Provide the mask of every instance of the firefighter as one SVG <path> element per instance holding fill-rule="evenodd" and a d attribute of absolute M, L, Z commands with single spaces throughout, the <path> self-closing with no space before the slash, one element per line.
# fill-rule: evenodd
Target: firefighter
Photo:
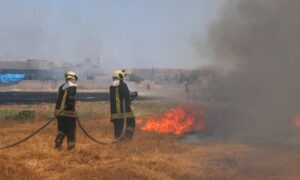
<path fill-rule="evenodd" d="M 114 126 L 114 134 L 115 138 L 119 138 L 122 134 L 124 122 L 126 120 L 125 134 L 124 134 L 126 139 L 132 139 L 133 137 L 135 126 L 135 117 L 132 111 L 131 106 L 131 101 L 137 96 L 137 92 L 132 92 L 131 94 L 126 83 L 124 82 L 125 72 L 124 70 L 116 70 L 113 74 L 113 82 L 111 86 L 110 87 L 110 101 L 111 121 Z"/>
<path fill-rule="evenodd" d="M 74 148 L 75 147 L 76 139 L 76 117 L 75 102 L 75 98 L 77 87 L 77 82 L 78 78 L 75 72 L 71 71 L 67 71 L 65 74 L 65 78 L 66 82 L 59 87 L 58 91 L 56 104 L 55 111 L 55 117 L 57 118 L 58 132 L 55 141 L 55 148 L 60 149 L 63 142 L 65 136 L 67 136 L 67 149 L 70 150 Z"/>

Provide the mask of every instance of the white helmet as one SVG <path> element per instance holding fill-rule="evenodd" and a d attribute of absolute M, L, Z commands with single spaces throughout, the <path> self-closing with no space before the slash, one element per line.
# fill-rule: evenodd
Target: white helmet
<path fill-rule="evenodd" d="M 78 78 L 75 72 L 73 71 L 67 71 L 65 74 L 65 78 L 66 80 L 70 80 L 77 81 L 78 79 Z"/>
<path fill-rule="evenodd" d="M 113 73 L 113 78 L 123 79 L 126 75 L 125 72 L 125 70 L 123 70 L 117 69 L 119 70 L 115 70 Z"/>

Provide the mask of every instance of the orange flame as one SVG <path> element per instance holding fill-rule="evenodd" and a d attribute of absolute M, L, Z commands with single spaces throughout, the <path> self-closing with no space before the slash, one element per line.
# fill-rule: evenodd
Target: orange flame
<path fill-rule="evenodd" d="M 294 121 L 294 128 L 297 132 L 298 131 L 300 130 L 300 115 L 296 115 L 298 116 L 295 116 Z"/>
<path fill-rule="evenodd" d="M 203 106 L 199 109 L 198 109 L 194 107 L 174 107 L 165 113 L 160 117 L 149 117 L 146 123 L 141 129 L 144 131 L 154 131 L 162 133 L 173 133 L 177 135 L 183 134 L 189 132 L 196 131 L 200 131 L 204 130 L 205 126 L 205 110 Z"/>

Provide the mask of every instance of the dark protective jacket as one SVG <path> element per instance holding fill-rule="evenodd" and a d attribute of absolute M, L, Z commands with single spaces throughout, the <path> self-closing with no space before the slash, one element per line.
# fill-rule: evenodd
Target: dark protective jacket
<path fill-rule="evenodd" d="M 130 95 L 129 90 L 126 83 L 122 80 L 120 80 L 119 83 L 113 83 L 110 87 L 110 105 L 111 119 L 112 121 L 115 120 L 134 117 L 131 107 Z M 125 105 L 125 109 L 124 107 Z"/>
<path fill-rule="evenodd" d="M 76 117 L 75 100 L 76 91 L 77 89 L 75 85 L 65 83 L 59 87 L 57 95 L 57 98 L 55 110 L 55 115 L 59 116 L 68 117 Z"/>

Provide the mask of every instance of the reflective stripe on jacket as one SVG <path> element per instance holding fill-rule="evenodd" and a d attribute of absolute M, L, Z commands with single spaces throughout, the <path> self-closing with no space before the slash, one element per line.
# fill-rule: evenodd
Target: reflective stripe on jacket
<path fill-rule="evenodd" d="M 134 117 L 134 113 L 132 111 L 131 107 L 129 90 L 126 83 L 123 81 L 121 79 L 119 83 L 116 83 L 110 86 L 110 104 L 111 120 L 121 119 Z"/>
<path fill-rule="evenodd" d="M 76 87 L 65 83 L 66 84 L 61 85 L 58 90 L 57 97 L 56 105 L 55 110 L 55 114 L 58 116 L 73 117 L 77 117 L 75 107 L 75 97 L 77 88 Z"/>

